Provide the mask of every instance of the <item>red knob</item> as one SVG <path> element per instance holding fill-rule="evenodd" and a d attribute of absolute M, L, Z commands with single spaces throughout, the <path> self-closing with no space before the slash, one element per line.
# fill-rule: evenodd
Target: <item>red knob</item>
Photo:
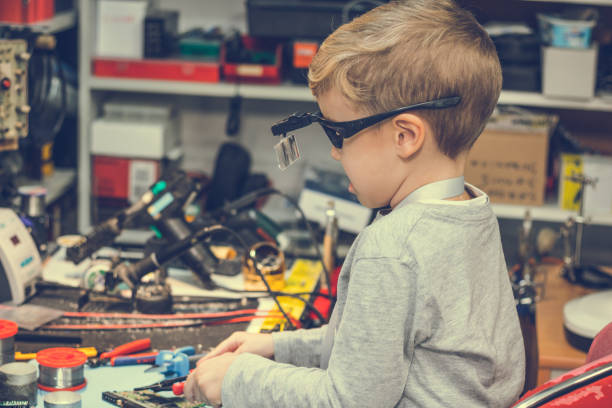
<path fill-rule="evenodd" d="M 176 383 L 172 385 L 172 390 L 174 395 L 182 395 L 184 391 L 185 382 L 179 382 L 181 383 Z"/>
<path fill-rule="evenodd" d="M 0 85 L 3 90 L 7 90 L 10 89 L 11 85 L 12 84 L 10 79 L 5 77 L 1 80 L 0 81 Z"/>

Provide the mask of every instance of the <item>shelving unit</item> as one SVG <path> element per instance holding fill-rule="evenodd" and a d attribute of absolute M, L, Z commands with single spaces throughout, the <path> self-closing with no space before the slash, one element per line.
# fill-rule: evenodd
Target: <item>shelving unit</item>
<path fill-rule="evenodd" d="M 52 19 L 30 24 L 22 24 L 6 23 L 0 22 L 0 26 L 4 25 L 17 28 L 29 28 L 36 32 L 53 34 L 59 32 L 69 29 L 75 26 L 77 13 L 76 10 L 71 10 L 58 13 Z"/>
<path fill-rule="evenodd" d="M 522 0 L 525 1 L 538 2 L 559 3 L 563 3 L 583 5 L 588 6 L 588 5 L 605 6 L 612 6 L 612 0 Z"/>
<path fill-rule="evenodd" d="M 198 83 L 175 81 L 98 77 L 91 75 L 91 69 L 95 0 L 79 0 L 79 21 L 85 23 L 79 25 L 80 84 L 79 95 L 79 131 L 80 135 L 78 180 L 79 186 L 79 230 L 86 231 L 90 225 L 89 213 L 90 205 L 90 166 L 89 127 L 98 108 L 94 97 L 96 92 L 108 91 L 171 95 L 182 95 L 227 98 L 239 95 L 246 99 L 288 101 L 310 103 L 315 102 L 307 86 L 289 84 L 277 85 L 264 85 L 223 83 Z M 539 93 L 511 91 L 503 91 L 499 100 L 499 104 L 555 109 L 564 109 L 582 111 L 612 112 L 612 100 L 597 98 L 587 101 L 555 99 L 548 98 Z M 534 207 L 500 204 L 492 206 L 499 218 L 523 219 L 527 208 L 535 220 L 562 222 L 575 213 L 562 210 L 553 205 Z M 595 224 L 612 226 L 612 215 L 592 217 L 591 222 Z M 612 5 L 612 0 L 576 1 L 560 1 L 582 4 Z M 311 109 L 305 106 L 304 110 Z"/>

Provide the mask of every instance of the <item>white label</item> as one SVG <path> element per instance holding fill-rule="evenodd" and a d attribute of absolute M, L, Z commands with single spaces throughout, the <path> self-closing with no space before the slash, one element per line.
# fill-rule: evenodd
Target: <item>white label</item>
<path fill-rule="evenodd" d="M 236 69 L 238 75 L 241 76 L 262 77 L 263 73 L 263 66 L 259 65 L 238 65 Z"/>
<path fill-rule="evenodd" d="M 136 203 L 140 198 L 157 179 L 157 163 L 152 161 L 142 161 L 134 160 L 130 162 L 129 173 L 128 198 L 130 203 Z"/>

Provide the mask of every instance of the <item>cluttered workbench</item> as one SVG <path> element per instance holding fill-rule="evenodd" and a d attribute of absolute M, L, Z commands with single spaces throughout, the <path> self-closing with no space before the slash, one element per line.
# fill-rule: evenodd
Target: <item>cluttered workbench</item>
<path fill-rule="evenodd" d="M 185 217 L 185 210 L 193 201 L 198 189 L 182 172 L 167 175 L 152 186 L 139 201 L 96 226 L 86 235 L 65 236 L 44 245 L 45 251 L 41 253 L 40 238 L 10 209 L 0 209 L 0 248 L 0 277 L 6 284 L 0 292 L 4 304 L 0 305 L 0 405 L 25 400 L 38 407 L 116 406 L 129 407 L 195 407 L 183 399 L 180 385 L 195 363 L 213 347 L 236 330 L 265 332 L 315 326 L 324 322 L 330 311 L 329 297 L 321 291 L 320 281 L 329 282 L 330 256 L 311 259 L 284 255 L 292 251 L 286 240 L 277 240 L 279 229 L 252 205 L 263 195 L 271 193 L 269 189 L 246 196 L 198 219 Z M 125 228 L 151 226 L 156 234 L 143 246 L 119 244 L 116 239 Z"/>

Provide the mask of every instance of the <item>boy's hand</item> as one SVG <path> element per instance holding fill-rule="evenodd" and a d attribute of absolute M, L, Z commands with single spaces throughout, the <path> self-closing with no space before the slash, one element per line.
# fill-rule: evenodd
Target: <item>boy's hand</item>
<path fill-rule="evenodd" d="M 252 353 L 267 358 L 272 358 L 274 355 L 274 342 L 271 334 L 265 333 L 234 332 L 232 335 L 223 341 L 204 357 L 197 362 L 198 366 L 206 361 L 229 352 L 237 354 L 246 353 Z"/>
<path fill-rule="evenodd" d="M 197 367 L 190 373 L 184 387 L 184 397 L 191 402 L 205 402 L 218 408 L 221 404 L 221 390 L 224 377 L 228 369 L 238 355 L 230 352 L 217 357 L 206 361 L 200 360 Z"/>

